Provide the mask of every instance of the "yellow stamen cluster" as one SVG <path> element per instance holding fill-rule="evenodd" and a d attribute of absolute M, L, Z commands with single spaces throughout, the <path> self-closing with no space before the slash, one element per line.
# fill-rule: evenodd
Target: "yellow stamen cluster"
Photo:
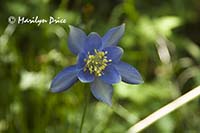
<path fill-rule="evenodd" d="M 88 57 L 85 59 L 84 60 L 86 63 L 84 70 L 85 71 L 89 70 L 90 74 L 95 74 L 95 76 L 102 76 L 103 72 L 103 69 L 104 71 L 109 62 L 113 61 L 108 59 L 107 60 L 107 55 L 106 57 L 107 51 L 103 52 L 105 51 L 97 51 L 96 49 L 94 50 L 95 54 L 93 55 L 88 52 Z"/>

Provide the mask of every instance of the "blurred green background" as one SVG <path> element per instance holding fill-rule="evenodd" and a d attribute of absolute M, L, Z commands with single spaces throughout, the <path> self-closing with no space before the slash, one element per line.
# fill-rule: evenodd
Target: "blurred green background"
<path fill-rule="evenodd" d="M 81 28 L 88 33 L 94 31 L 102 35 L 110 28 L 126 22 L 126 30 L 124 35 L 119 44 L 123 48 L 125 52 L 122 59 L 135 67 L 140 71 L 145 83 L 141 85 L 129 85 L 122 82 L 114 86 L 113 107 L 110 107 L 103 103 L 98 101 L 92 96 L 89 104 L 83 129 L 84 133 L 124 133 L 135 123 L 200 84 L 200 0 L 113 0 L 49 0 L 1 0 L 0 3 L 0 108 L 0 132 L 5 133 L 71 133 L 78 132 L 85 100 L 86 93 L 89 89 L 83 88 L 83 84 L 79 83 L 75 84 L 70 90 L 57 94 L 53 94 L 49 92 L 49 86 L 52 79 L 55 75 L 65 67 L 76 63 L 76 58 L 69 50 L 67 46 L 67 39 L 69 31 L 68 25 L 70 24 Z M 200 100 L 196 99 L 161 119 L 143 131 L 145 133 L 196 133 L 200 132 Z M 50 16 L 65 18 L 68 22 L 65 24 L 42 24 L 38 27 L 37 24 L 9 24 L 8 21 L 9 16 L 22 16 L 30 18 L 37 16 L 46 19 Z"/>

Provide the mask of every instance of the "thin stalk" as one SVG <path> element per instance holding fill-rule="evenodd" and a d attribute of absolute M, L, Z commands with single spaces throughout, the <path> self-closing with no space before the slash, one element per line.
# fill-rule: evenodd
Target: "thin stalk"
<path fill-rule="evenodd" d="M 141 131 L 149 126 L 161 118 L 175 110 L 187 103 L 195 98 L 197 98 L 200 94 L 200 86 L 199 86 L 195 88 L 178 98 L 165 106 L 156 111 L 144 119 L 140 121 L 131 127 L 128 132 L 131 133 L 137 133 Z"/>
<path fill-rule="evenodd" d="M 90 96 L 90 91 L 87 89 L 84 90 L 87 91 L 86 94 L 85 100 L 86 98 L 85 103 L 82 116 L 80 127 L 79 133 L 82 133 L 82 129 L 84 124 L 86 112 L 87 112 L 87 107 L 89 102 Z M 84 86 L 87 87 L 87 85 Z"/>

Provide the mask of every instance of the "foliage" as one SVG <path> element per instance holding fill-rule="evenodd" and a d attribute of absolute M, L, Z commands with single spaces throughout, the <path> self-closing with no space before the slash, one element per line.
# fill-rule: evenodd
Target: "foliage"
<path fill-rule="evenodd" d="M 65 67 L 76 63 L 76 58 L 69 51 L 66 40 L 69 32 L 68 24 L 83 28 L 88 33 L 92 31 L 96 31 L 102 35 L 110 28 L 126 22 L 126 30 L 122 39 L 119 44 L 125 51 L 122 59 L 134 66 L 139 70 L 146 83 L 138 86 L 133 86 L 123 83 L 116 84 L 113 99 L 114 104 L 112 108 L 98 101 L 91 97 L 84 126 L 84 132 L 104 133 L 117 132 L 121 133 L 127 131 L 128 128 L 138 121 L 196 86 L 200 83 L 200 41 L 199 36 L 200 32 L 199 28 L 200 18 L 199 13 L 200 5 L 198 0 L 186 1 L 188 0 L 168 0 L 164 1 L 154 0 L 149 1 L 141 0 L 118 0 L 114 1 L 100 0 L 66 0 L 56 1 L 50 0 L 34 1 L 16 0 L 18 1 L 2 0 L 0 3 L 0 70 L 0 132 L 6 132 L 10 133 L 14 132 L 31 133 L 77 132 L 80 124 L 85 99 L 86 89 L 79 83 L 75 85 L 69 90 L 65 92 L 57 94 L 53 94 L 49 92 L 49 86 L 52 78 L 61 70 Z M 195 133 L 200 131 L 199 99 L 197 99 L 179 109 L 163 118 L 145 130 L 144 132 L 161 132 L 165 133 L 178 132 L 182 133 L 187 132 Z M 8 23 L 9 16 L 18 16 L 47 18 L 50 16 L 66 18 L 67 24 L 42 24 L 38 27 L 37 24 L 23 24 L 13 25 Z"/>

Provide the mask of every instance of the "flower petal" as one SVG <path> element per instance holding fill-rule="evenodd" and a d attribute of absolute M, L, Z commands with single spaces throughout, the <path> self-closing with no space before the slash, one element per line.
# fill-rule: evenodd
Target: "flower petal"
<path fill-rule="evenodd" d="M 120 61 L 121 57 L 123 53 L 123 49 L 119 47 L 113 46 L 109 47 L 105 47 L 107 48 L 103 49 L 103 51 L 107 51 L 107 55 L 106 53 L 107 58 L 112 60 L 112 62 L 116 62 L 115 63 L 119 61 Z"/>
<path fill-rule="evenodd" d="M 84 47 L 84 51 L 87 53 L 88 52 L 94 52 L 94 49 L 97 49 L 98 50 L 102 48 L 102 42 L 101 38 L 97 33 L 93 32 L 89 34 Z"/>
<path fill-rule="evenodd" d="M 78 71 L 75 65 L 71 66 L 70 66 L 61 71 L 52 81 L 51 83 L 50 90 L 52 92 L 61 92 L 68 89 L 77 81 L 77 72 L 78 74 L 79 70 Z"/>
<path fill-rule="evenodd" d="M 135 68 L 128 64 L 124 62 L 121 62 L 121 61 L 115 65 L 116 68 L 120 73 L 122 77 L 122 80 L 127 83 L 134 84 L 139 84 L 144 82 L 140 74 Z"/>
<path fill-rule="evenodd" d="M 81 82 L 85 83 L 89 83 L 95 80 L 93 79 L 95 78 L 94 75 L 89 73 L 89 71 L 87 71 L 81 70 L 78 74 L 78 78 Z"/>
<path fill-rule="evenodd" d="M 70 25 L 69 27 L 70 29 L 68 40 L 68 46 L 71 51 L 75 54 L 77 55 L 77 54 L 83 50 L 84 44 L 87 37 L 87 35 L 80 29 Z"/>
<path fill-rule="evenodd" d="M 85 63 L 84 59 L 88 58 L 87 57 L 87 55 L 86 54 L 82 52 L 83 53 L 79 53 L 78 55 L 77 62 L 77 67 L 78 69 L 82 69 L 85 65 Z"/>
<path fill-rule="evenodd" d="M 108 66 L 107 66 L 103 72 L 103 74 L 100 78 L 106 83 L 110 84 L 114 84 L 120 82 L 121 81 L 121 77 L 120 74 L 116 69 L 116 68 L 111 65 L 110 65 Z"/>
<path fill-rule="evenodd" d="M 94 96 L 99 100 L 102 101 L 111 106 L 112 104 L 112 98 L 113 90 L 112 85 L 107 84 L 102 81 L 98 78 L 97 77 L 94 81 L 93 83 L 92 81 L 91 87 L 91 91 Z"/>
<path fill-rule="evenodd" d="M 125 24 L 122 24 L 122 25 L 115 27 L 109 30 L 102 38 L 103 47 L 114 46 L 112 45 L 117 45 L 119 41 L 124 33 L 125 28 Z"/>

